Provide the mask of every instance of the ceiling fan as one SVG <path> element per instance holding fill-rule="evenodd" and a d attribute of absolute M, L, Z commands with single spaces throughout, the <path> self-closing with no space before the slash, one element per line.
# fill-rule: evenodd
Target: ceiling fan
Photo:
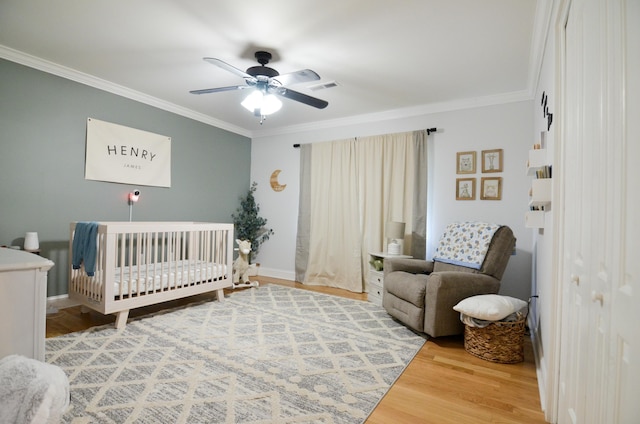
<path fill-rule="evenodd" d="M 281 74 L 273 68 L 266 66 L 272 58 L 272 54 L 265 51 L 257 51 L 254 56 L 260 65 L 248 68 L 245 72 L 219 59 L 206 57 L 203 60 L 245 79 L 245 85 L 238 85 L 189 91 L 193 94 L 204 94 L 253 88 L 254 92 L 243 101 L 243 105 L 257 116 L 263 117 L 280 109 L 281 103 L 274 95 L 280 96 L 320 109 L 329 106 L 327 101 L 292 90 L 288 86 L 294 84 L 319 80 L 320 76 L 315 72 L 309 69 L 305 69 L 285 74 Z M 253 103 L 248 100 L 252 97 L 259 102 Z"/>

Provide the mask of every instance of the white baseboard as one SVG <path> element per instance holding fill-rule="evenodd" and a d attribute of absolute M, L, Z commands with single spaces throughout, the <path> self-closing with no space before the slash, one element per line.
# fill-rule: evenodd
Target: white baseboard
<path fill-rule="evenodd" d="M 276 269 L 270 268 L 266 268 L 260 265 L 259 270 L 259 275 L 267 277 L 282 279 L 286 280 L 295 281 L 295 272 L 291 271 L 287 271 Z"/>
<path fill-rule="evenodd" d="M 65 295 L 51 296 L 47 298 L 47 314 L 56 313 L 60 309 L 67 308 L 80 305 L 79 303 L 68 298 L 68 294 L 63 294 Z"/>
<path fill-rule="evenodd" d="M 535 361 L 538 386 L 541 406 L 542 411 L 546 411 L 546 404 L 547 396 L 546 392 L 547 370 L 541 339 L 536 330 L 535 323 L 531 321 L 533 319 L 531 315 L 529 315 L 529 322 L 528 322 Z"/>

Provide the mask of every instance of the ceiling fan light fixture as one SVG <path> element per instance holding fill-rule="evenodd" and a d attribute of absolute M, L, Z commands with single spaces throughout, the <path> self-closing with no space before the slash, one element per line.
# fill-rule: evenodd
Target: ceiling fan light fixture
<path fill-rule="evenodd" d="M 265 94 L 259 90 L 255 90 L 242 101 L 241 105 L 251 112 L 259 116 L 266 116 L 274 113 L 280 110 L 282 106 L 282 102 L 273 94 Z"/>

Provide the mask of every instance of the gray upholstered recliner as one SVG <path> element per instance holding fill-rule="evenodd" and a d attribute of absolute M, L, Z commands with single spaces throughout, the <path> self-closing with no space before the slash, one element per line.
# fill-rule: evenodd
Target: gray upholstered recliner
<path fill-rule="evenodd" d="M 461 300 L 474 295 L 498 293 L 501 279 L 513 250 L 516 240 L 511 229 L 506 226 L 502 226 L 494 232 L 481 265 L 477 264 L 478 269 L 445 262 L 435 258 L 431 261 L 412 259 L 388 258 L 384 260 L 384 277 L 383 306 L 390 315 L 414 330 L 425 333 L 433 337 L 461 334 L 465 330 L 460 320 L 460 314 L 452 309 Z"/>

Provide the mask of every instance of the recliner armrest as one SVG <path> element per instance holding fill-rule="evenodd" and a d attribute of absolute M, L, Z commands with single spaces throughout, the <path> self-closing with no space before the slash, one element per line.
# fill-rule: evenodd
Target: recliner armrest
<path fill-rule="evenodd" d="M 385 277 L 389 272 L 398 271 L 402 271 L 414 274 L 428 274 L 432 272 L 434 267 L 434 262 L 420 259 L 398 258 L 384 258 L 383 268 Z"/>

